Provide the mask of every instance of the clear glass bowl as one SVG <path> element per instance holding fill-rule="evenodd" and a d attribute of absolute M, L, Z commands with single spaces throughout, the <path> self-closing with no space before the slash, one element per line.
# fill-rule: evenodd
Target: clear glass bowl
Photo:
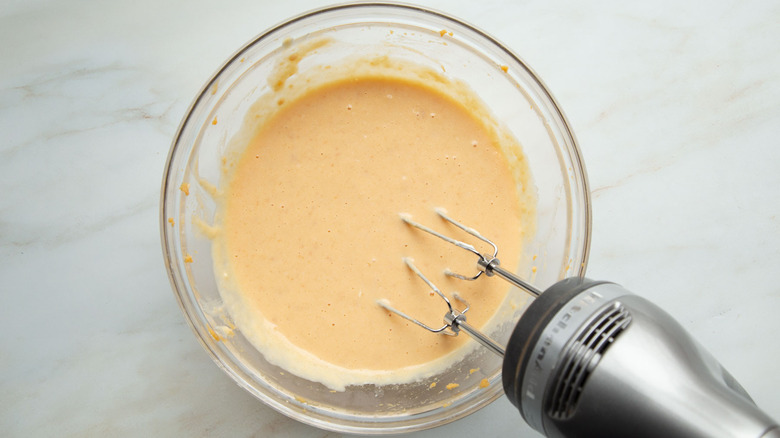
<path fill-rule="evenodd" d="M 169 154 L 163 182 L 161 201 L 161 231 L 164 256 L 174 293 L 192 329 L 217 364 L 241 386 L 271 407 L 292 418 L 328 430 L 369 434 L 408 432 L 443 425 L 474 412 L 502 395 L 501 359 L 481 348 L 436 378 L 461 385 L 452 391 L 428 391 L 428 382 L 385 386 L 349 386 L 345 392 L 334 392 L 320 384 L 301 379 L 267 362 L 237 330 L 233 337 L 221 336 L 220 328 L 230 323 L 223 310 L 211 260 L 211 240 L 206 236 L 216 208 L 213 194 L 220 181 L 220 166 L 229 140 L 238 130 L 249 107 L 267 88 L 267 77 L 279 59 L 284 40 L 326 36 L 335 41 L 299 63 L 300 72 L 353 54 L 385 54 L 439 70 L 443 68 L 448 76 L 468 84 L 492 112 L 498 122 L 509 129 L 519 141 L 528 160 L 538 197 L 536 234 L 525 245 L 518 273 L 542 289 L 565 277 L 584 274 L 590 243 L 590 200 L 585 171 L 573 133 L 558 105 L 534 72 L 514 54 L 484 32 L 454 18 L 420 7 L 396 4 L 363 3 L 335 6 L 306 13 L 268 30 L 235 53 L 204 86 L 181 123 Z M 518 309 L 510 320 L 490 336 L 504 344 L 523 309 Z M 477 368 L 487 375 L 491 386 L 479 389 L 479 379 L 468 379 L 468 369 Z M 189 183 L 189 196 L 180 188 Z"/>

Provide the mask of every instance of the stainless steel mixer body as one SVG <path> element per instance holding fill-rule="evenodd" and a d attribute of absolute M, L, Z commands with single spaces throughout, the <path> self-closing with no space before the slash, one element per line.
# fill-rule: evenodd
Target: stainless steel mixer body
<path fill-rule="evenodd" d="M 780 429 L 775 421 L 757 407 L 737 381 L 669 315 L 658 307 L 616 284 L 572 278 L 553 285 L 531 304 L 517 325 L 507 346 L 503 369 L 503 381 L 506 394 L 533 428 L 551 437 L 780 437 Z"/>

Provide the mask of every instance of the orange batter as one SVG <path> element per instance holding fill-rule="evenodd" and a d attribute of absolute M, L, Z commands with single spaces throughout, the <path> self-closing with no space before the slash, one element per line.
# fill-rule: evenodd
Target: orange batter
<path fill-rule="evenodd" d="M 221 230 L 216 266 L 223 279 L 222 294 L 238 329 L 273 362 L 301 376 L 340 389 L 349 384 L 386 383 L 429 375 L 457 359 L 467 336 L 451 337 L 432 334 L 377 306 L 377 299 L 387 299 L 396 307 L 433 326 L 440 326 L 446 307 L 401 261 L 407 256 L 448 295 L 457 290 L 471 305 L 468 321 L 479 328 L 488 322 L 504 301 L 509 287 L 502 281 L 467 282 L 446 277 L 442 272 L 446 267 L 475 274 L 477 257 L 402 223 L 398 213 L 409 213 L 418 221 L 468 241 L 468 236 L 446 223 L 433 213 L 433 207 L 445 207 L 452 216 L 470 225 L 500 244 L 503 266 L 517 267 L 529 207 L 519 195 L 517 174 L 497 145 L 498 137 L 470 108 L 419 81 L 368 75 L 326 83 L 284 103 L 261 127 L 230 170 L 218 219 Z"/>

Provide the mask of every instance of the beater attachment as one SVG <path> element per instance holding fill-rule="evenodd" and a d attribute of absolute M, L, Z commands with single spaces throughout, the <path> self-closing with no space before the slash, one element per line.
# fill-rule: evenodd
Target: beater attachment
<path fill-rule="evenodd" d="M 400 215 L 401 219 L 407 224 L 437 237 L 460 248 L 464 249 L 474 254 L 478 257 L 477 266 L 478 270 L 476 274 L 469 276 L 456 273 L 448 269 L 444 270 L 446 275 L 459 279 L 472 281 L 478 279 L 483 273 L 489 277 L 497 275 L 515 286 L 520 288 L 535 297 L 540 295 L 541 291 L 518 277 L 512 273 L 500 267 L 500 261 L 497 257 L 498 251 L 497 245 L 482 235 L 476 230 L 461 223 L 451 218 L 442 207 L 434 210 L 442 219 L 482 241 L 490 245 L 493 249 L 492 255 L 480 253 L 473 245 L 449 237 L 413 220 L 410 214 L 402 213 Z"/>
<path fill-rule="evenodd" d="M 412 259 L 407 257 L 403 259 L 406 265 L 429 286 L 431 290 L 444 300 L 448 309 L 444 316 L 444 325 L 437 328 L 432 327 L 424 323 L 393 307 L 388 300 L 384 299 L 377 300 L 377 304 L 383 308 L 427 330 L 435 333 L 439 333 L 451 336 L 457 336 L 461 329 L 476 339 L 481 344 L 500 356 L 504 356 L 504 349 L 488 337 L 467 323 L 465 314 L 470 308 L 469 304 L 455 292 L 452 294 L 454 299 L 465 305 L 465 309 L 459 311 L 453 307 L 452 303 L 449 298 L 415 266 Z"/>
<path fill-rule="evenodd" d="M 400 217 L 406 224 L 431 234 L 445 241 L 470 252 L 478 257 L 477 265 L 478 271 L 473 275 L 462 275 L 446 269 L 445 274 L 455 278 L 471 281 L 478 279 L 483 273 L 488 277 L 497 275 L 536 297 L 540 295 L 541 291 L 509 272 L 500 267 L 500 262 L 497 257 L 498 251 L 497 245 L 483 236 L 476 230 L 461 223 L 451 218 L 442 207 L 434 210 L 441 218 L 492 247 L 492 255 L 482 254 L 472 245 L 447 236 L 413 220 L 411 215 L 402 213 Z M 407 257 L 403 260 L 409 268 L 417 275 L 437 294 L 445 301 L 448 309 L 444 316 L 444 325 L 434 328 L 395 308 L 385 299 L 378 300 L 377 304 L 387 310 L 432 332 L 456 336 L 461 329 L 473 337 L 481 344 L 498 355 L 504 356 L 505 350 L 494 341 L 467 323 L 465 314 L 469 309 L 469 304 L 456 293 L 453 293 L 453 298 L 466 306 L 464 310 L 460 311 L 454 308 L 451 301 L 416 267 L 411 259 Z"/>

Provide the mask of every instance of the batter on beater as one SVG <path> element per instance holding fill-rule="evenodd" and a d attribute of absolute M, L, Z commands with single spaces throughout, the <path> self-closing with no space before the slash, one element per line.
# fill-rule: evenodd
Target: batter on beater
<path fill-rule="evenodd" d="M 275 99 L 275 111 L 266 107 L 247 119 L 247 143 L 226 162 L 216 223 L 220 231 L 215 243 L 214 257 L 222 298 L 236 326 L 269 361 L 297 375 L 341 391 L 348 385 L 404 383 L 433 375 L 468 354 L 468 337 L 433 336 L 375 304 L 382 297 L 436 326 L 442 319 L 441 303 L 401 261 L 408 255 L 444 292 L 458 291 L 471 305 L 468 321 L 478 328 L 489 324 L 505 300 L 509 287 L 501 282 L 466 282 L 449 279 L 441 271 L 446 267 L 464 271 L 474 270 L 474 259 L 455 248 L 412 230 L 399 219 L 399 212 L 409 213 L 422 222 L 439 223 L 432 208 L 442 206 L 476 228 L 489 230 L 492 238 L 502 243 L 502 262 L 509 267 L 518 266 L 522 237 L 533 230 L 534 201 L 529 189 L 530 177 L 519 146 L 494 125 L 476 99 L 441 75 L 415 68 L 377 68 L 381 63 L 373 62 L 373 68 L 351 68 L 349 76 L 338 74 L 315 85 L 300 86 L 293 97 Z"/>

